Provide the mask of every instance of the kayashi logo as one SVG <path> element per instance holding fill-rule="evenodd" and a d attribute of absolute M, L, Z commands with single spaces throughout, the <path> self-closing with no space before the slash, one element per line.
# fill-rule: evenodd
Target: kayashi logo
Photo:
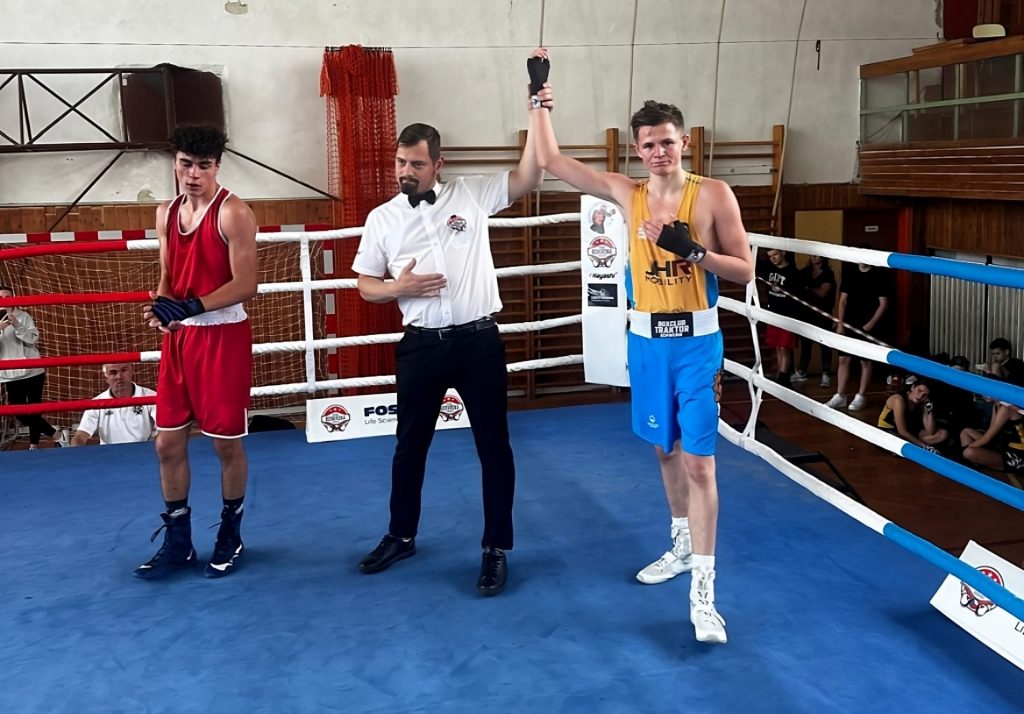
<path fill-rule="evenodd" d="M 341 432 L 345 430 L 351 421 L 351 416 L 347 409 L 340 405 L 329 405 L 323 412 L 321 416 L 321 422 L 328 432 Z"/>

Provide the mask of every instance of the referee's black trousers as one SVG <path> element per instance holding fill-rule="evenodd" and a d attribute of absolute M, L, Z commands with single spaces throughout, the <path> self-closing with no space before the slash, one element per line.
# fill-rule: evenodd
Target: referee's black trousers
<path fill-rule="evenodd" d="M 509 440 L 507 412 L 507 376 L 504 344 L 495 324 L 485 329 L 446 337 L 406 332 L 396 350 L 396 374 L 398 398 L 397 444 L 393 462 L 389 533 L 398 537 L 413 537 L 417 534 L 426 461 L 444 395 L 449 388 L 455 388 L 463 400 L 469 417 L 482 472 L 484 515 L 483 547 L 513 548 L 512 514 L 515 478 L 514 460 Z"/>

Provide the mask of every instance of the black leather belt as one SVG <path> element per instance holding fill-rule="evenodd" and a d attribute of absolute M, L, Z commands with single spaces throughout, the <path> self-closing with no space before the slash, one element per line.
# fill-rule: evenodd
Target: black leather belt
<path fill-rule="evenodd" d="M 427 328 L 409 325 L 404 328 L 406 332 L 417 336 L 437 339 L 441 340 L 450 339 L 457 336 L 465 335 L 489 329 L 498 325 L 493 317 L 488 316 L 468 323 L 438 328 Z"/>

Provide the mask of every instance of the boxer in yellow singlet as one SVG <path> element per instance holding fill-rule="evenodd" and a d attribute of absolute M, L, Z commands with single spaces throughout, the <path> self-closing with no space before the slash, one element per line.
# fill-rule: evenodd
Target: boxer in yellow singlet
<path fill-rule="evenodd" d="M 693 571 L 690 592 L 690 618 L 699 641 L 725 643 L 725 620 L 716 610 L 714 590 L 718 500 L 714 457 L 717 429 L 717 407 L 714 394 L 715 377 L 722 364 L 722 339 L 717 320 L 718 277 L 745 285 L 754 278 L 754 264 L 736 197 L 724 182 L 691 174 L 682 168 L 682 156 L 690 144 L 681 112 L 674 106 L 648 100 L 630 121 L 636 151 L 650 175 L 641 182 L 617 173 L 601 172 L 560 153 L 549 114 L 554 101 L 551 85 L 545 82 L 530 110 L 531 134 L 535 137 L 538 162 L 544 169 L 580 190 L 615 203 L 624 212 L 629 230 L 630 255 L 627 282 L 630 311 L 628 358 L 633 404 L 633 430 L 655 447 L 672 515 L 672 548 L 636 575 L 641 583 L 662 583 L 683 572 Z M 548 58 L 547 50 L 537 49 L 530 56 Z"/>

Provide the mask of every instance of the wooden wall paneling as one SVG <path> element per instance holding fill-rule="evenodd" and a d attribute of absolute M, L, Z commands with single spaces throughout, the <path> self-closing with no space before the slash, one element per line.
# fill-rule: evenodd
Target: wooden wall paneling
<path fill-rule="evenodd" d="M 1024 206 L 1016 202 L 953 200 L 944 198 L 919 202 L 916 212 L 922 249 L 956 250 L 984 255 L 995 255 L 1009 257 L 1021 257 L 1024 253 Z"/>

